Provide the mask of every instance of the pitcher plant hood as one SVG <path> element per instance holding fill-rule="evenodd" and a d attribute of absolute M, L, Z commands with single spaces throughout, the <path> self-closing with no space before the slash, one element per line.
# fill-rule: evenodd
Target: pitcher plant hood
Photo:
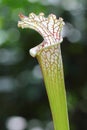
<path fill-rule="evenodd" d="M 60 43 L 64 40 L 63 39 L 61 35 L 61 33 L 64 23 L 62 18 L 60 16 L 58 20 L 54 14 L 50 14 L 47 18 L 44 17 L 44 13 L 39 13 L 41 14 L 37 15 L 33 13 L 32 13 L 28 15 L 30 16 L 29 17 L 22 15 L 24 14 L 19 14 L 19 16 L 21 20 L 21 21 L 18 22 L 18 27 L 25 28 L 30 28 L 35 30 L 39 33 L 40 33 L 43 38 L 43 42 L 38 45 L 35 47 L 31 49 L 30 48 L 30 52 L 31 56 L 35 57 L 39 51 L 43 48 L 53 45 Z"/>

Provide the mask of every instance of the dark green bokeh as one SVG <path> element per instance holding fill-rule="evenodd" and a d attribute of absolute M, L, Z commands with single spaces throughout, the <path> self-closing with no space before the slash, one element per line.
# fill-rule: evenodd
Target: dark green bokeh
<path fill-rule="evenodd" d="M 67 93 L 67 99 L 68 103 L 69 113 L 70 124 L 71 130 L 87 130 L 87 18 L 86 1 L 78 0 L 70 1 L 66 0 L 66 2 L 63 0 L 62 1 L 58 0 L 19 0 L 1 0 L 0 3 L 0 129 L 6 130 L 6 121 L 10 118 L 8 117 L 17 116 L 24 117 L 28 121 L 35 118 L 42 121 L 42 122 L 51 120 L 51 114 L 46 93 L 45 88 L 37 60 L 32 58 L 29 54 L 29 49 L 40 43 L 43 39 L 38 33 L 32 30 L 26 29 L 22 30 L 17 27 L 17 23 L 19 19 L 18 15 L 20 12 L 28 16 L 29 13 L 33 12 L 37 14 L 43 11 L 47 17 L 50 13 L 54 13 L 58 18 L 59 16 L 63 17 L 66 24 L 64 31 L 64 40 L 61 45 L 63 60 L 65 77 L 65 81 Z"/>

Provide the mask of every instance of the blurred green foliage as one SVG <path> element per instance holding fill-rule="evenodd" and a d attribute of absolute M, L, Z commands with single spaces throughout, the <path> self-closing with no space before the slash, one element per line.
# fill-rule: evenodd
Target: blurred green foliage
<path fill-rule="evenodd" d="M 26 29 L 22 30 L 17 27 L 17 23 L 19 19 L 18 15 L 20 12 L 28 16 L 29 13 L 33 12 L 37 14 L 43 11 L 47 17 L 50 13 L 54 13 L 58 18 L 59 16 L 63 17 L 66 24 L 63 31 L 64 40 L 61 45 L 64 67 L 65 77 L 65 81 L 67 93 L 67 98 L 69 111 L 69 115 L 71 130 L 87 130 L 87 9 L 85 0 L 76 0 L 70 1 L 66 0 L 66 2 L 63 0 L 19 0 L 21 1 L 15 0 L 16 1 L 8 0 L 0 0 L 0 129 L 7 130 L 6 125 L 6 121 L 11 117 L 17 116 L 22 117 L 29 121 L 35 118 L 42 121 L 48 121 L 52 119 L 47 97 L 44 85 L 42 76 L 36 59 L 33 59 L 29 54 L 29 49 L 38 44 L 43 40 L 38 33 L 31 30 Z M 47 125 L 47 130 L 48 130 L 49 125 Z M 30 130 L 30 125 L 28 129 Z"/>

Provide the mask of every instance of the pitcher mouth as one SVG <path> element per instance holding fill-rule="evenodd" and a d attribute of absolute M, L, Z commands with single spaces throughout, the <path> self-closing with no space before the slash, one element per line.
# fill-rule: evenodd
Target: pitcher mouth
<path fill-rule="evenodd" d="M 58 20 L 54 14 L 50 14 L 47 18 L 44 17 L 44 13 L 39 13 L 41 14 L 37 15 L 33 13 L 32 12 L 29 16 L 29 17 L 22 15 L 24 14 L 19 14 L 19 16 L 21 20 L 21 21 L 18 22 L 18 27 L 25 28 L 30 28 L 35 30 L 39 33 L 40 33 L 43 38 L 43 42 L 38 45 L 35 47 L 31 49 L 30 49 L 29 53 L 30 51 L 31 56 L 35 57 L 40 50 L 44 48 L 49 47 L 49 46 L 57 44 L 62 42 L 63 40 L 61 33 L 62 29 L 64 25 L 64 22 L 62 18 L 60 16 Z"/>

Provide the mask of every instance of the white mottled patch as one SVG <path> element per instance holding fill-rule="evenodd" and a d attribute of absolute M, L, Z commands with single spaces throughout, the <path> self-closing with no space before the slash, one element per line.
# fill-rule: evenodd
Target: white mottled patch
<path fill-rule="evenodd" d="M 40 44 L 36 47 L 31 49 L 30 52 L 31 56 L 35 57 L 40 50 L 48 47 L 54 45 L 61 43 L 63 39 L 61 35 L 61 33 L 64 23 L 62 18 L 57 19 L 55 15 L 54 14 L 50 14 L 47 19 L 46 17 L 45 19 L 44 14 L 45 13 L 39 13 L 41 14 L 37 15 L 33 13 L 32 13 L 28 16 L 30 17 L 27 17 L 22 14 L 19 15 L 20 19 L 22 20 L 18 22 L 18 27 L 26 28 L 30 28 L 35 30 L 41 34 L 44 40 L 43 43 Z"/>

